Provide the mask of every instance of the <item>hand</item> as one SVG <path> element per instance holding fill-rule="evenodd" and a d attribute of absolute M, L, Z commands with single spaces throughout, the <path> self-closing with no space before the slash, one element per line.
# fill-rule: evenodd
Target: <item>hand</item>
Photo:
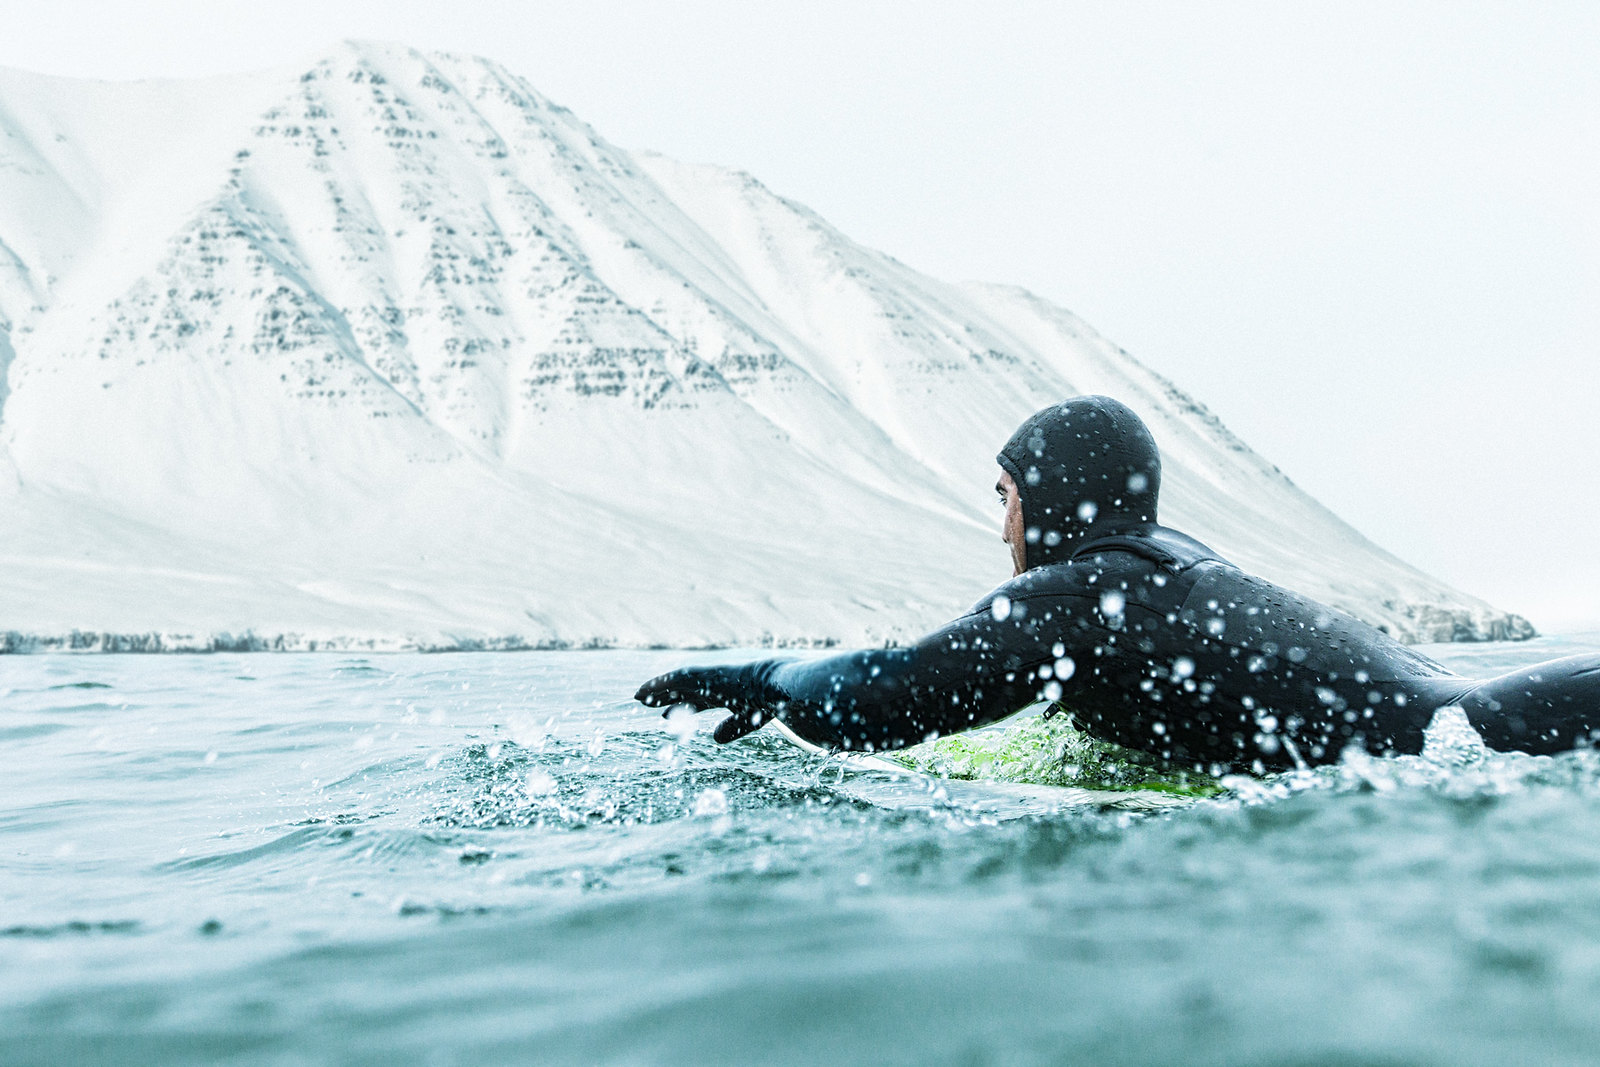
<path fill-rule="evenodd" d="M 770 664 L 765 662 L 728 666 L 682 668 L 649 680 L 638 689 L 634 698 L 647 706 L 667 708 L 666 715 L 674 705 L 688 705 L 698 711 L 714 708 L 725 708 L 734 713 L 719 724 L 713 738 L 720 744 L 728 743 L 754 731 L 775 715 L 765 678 Z"/>

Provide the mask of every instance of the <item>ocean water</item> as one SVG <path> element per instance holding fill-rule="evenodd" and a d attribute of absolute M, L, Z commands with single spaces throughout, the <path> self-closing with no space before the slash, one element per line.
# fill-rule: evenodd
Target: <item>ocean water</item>
<path fill-rule="evenodd" d="M 1039 791 L 858 772 L 763 735 L 720 749 L 708 739 L 714 716 L 669 724 L 627 698 L 643 677 L 712 654 L 579 652 L 439 655 L 40 656 L 0 658 L 0 1063 L 349 1063 L 1556 1064 L 1600 1061 L 1600 757 L 1590 751 L 1554 758 L 1486 754 L 1458 724 L 1442 721 L 1424 758 L 1370 760 L 1266 781 L 1238 780 L 1229 795 L 1156 814 L 1055 807 Z M 1487 673 L 1600 645 L 1595 635 L 1431 650 L 1466 673 Z"/>

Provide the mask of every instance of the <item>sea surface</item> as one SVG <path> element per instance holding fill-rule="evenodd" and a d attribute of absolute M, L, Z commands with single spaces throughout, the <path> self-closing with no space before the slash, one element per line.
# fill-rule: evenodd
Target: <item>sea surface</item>
<path fill-rule="evenodd" d="M 730 658 L 728 653 L 572 652 L 432 655 L 21 656 L 0 658 L 0 1063 L 527 1063 L 1340 1064 L 1589 1064 L 1600 1062 L 1600 755 L 1587 751 L 1554 758 L 1486 754 L 1460 722 L 1442 721 L 1424 757 L 1356 760 L 1318 772 L 1233 781 L 1229 794 L 1156 814 L 1055 807 L 1039 791 L 858 771 L 762 734 L 720 749 L 708 738 L 715 716 L 667 722 L 628 699 L 639 680 L 679 664 Z M 1600 646 L 1593 635 L 1429 650 L 1464 673 L 1487 673 Z"/>

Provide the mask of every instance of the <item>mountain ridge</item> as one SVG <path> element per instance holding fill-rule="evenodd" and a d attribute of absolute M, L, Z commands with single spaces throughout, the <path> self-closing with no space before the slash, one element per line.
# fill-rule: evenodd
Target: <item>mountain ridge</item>
<path fill-rule="evenodd" d="M 499 65 L 477 58 L 347 41 L 304 68 L 131 90 L 0 71 L 0 248 L 0 398 L 0 510 L 12 565 L 0 628 L 23 636 L 187 634 L 198 647 L 221 633 L 383 646 L 793 643 L 905 639 L 959 611 L 1006 575 L 988 499 L 993 449 L 1030 411 L 1076 391 L 1116 394 L 1147 417 L 1169 463 L 1164 514 L 1244 565 L 1414 639 L 1527 635 L 1527 623 L 1446 587 L 1366 541 L 1238 440 L 1206 408 L 1066 312 L 1016 287 L 937 281 L 858 243 L 746 173 L 622 150 Z M 128 144 L 154 129 L 165 155 L 131 168 L 123 186 L 85 140 L 112 124 Z M 224 581 L 228 596 L 163 586 L 137 559 Z M 127 571 L 71 571 L 57 559 L 61 541 L 89 561 L 123 560 Z"/>

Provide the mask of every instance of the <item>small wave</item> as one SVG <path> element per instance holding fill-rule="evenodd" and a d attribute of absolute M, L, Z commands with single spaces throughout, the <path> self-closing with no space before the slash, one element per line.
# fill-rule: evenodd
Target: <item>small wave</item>
<path fill-rule="evenodd" d="M 265 860 L 280 859 L 319 848 L 341 848 L 348 851 L 340 862 L 369 862 L 386 863 L 409 856 L 460 851 L 466 845 L 460 837 L 446 832 L 405 828 L 359 827 L 380 817 L 376 815 L 360 815 L 307 820 L 296 824 L 295 828 L 269 841 L 241 849 L 176 860 L 159 865 L 157 869 L 172 872 L 216 871 L 237 868 Z"/>
<path fill-rule="evenodd" d="M 505 910 L 485 905 L 469 905 L 461 906 L 437 903 L 424 903 L 407 900 L 402 900 L 395 909 L 395 913 L 403 918 L 426 916 L 442 920 L 482 917 L 499 913 Z"/>
<path fill-rule="evenodd" d="M 103 712 L 124 712 L 129 709 L 129 705 L 124 703 L 112 703 L 101 701 L 92 701 L 87 703 L 52 706 L 49 710 L 51 714 L 69 714 Z"/>
<path fill-rule="evenodd" d="M 324 816 L 311 816 L 293 825 L 303 827 L 329 825 L 340 826 L 368 822 L 381 816 L 371 812 L 341 812 L 330 815 Z"/>
<path fill-rule="evenodd" d="M 740 810 L 857 803 L 815 783 L 789 783 L 750 770 L 716 753 L 694 752 L 685 763 L 660 759 L 661 736 L 654 734 L 625 734 L 609 739 L 605 759 L 591 754 L 592 746 L 555 738 L 545 739 L 535 750 L 509 742 L 471 745 L 450 763 L 454 779 L 427 819 L 430 824 L 466 829 L 530 828 L 577 829 L 595 825 L 643 825 L 695 816 L 714 816 Z"/>
<path fill-rule="evenodd" d="M 350 841 L 356 832 L 348 827 L 328 828 L 320 826 L 306 826 L 291 831 L 267 842 L 242 849 L 174 860 L 156 865 L 156 871 L 192 871 L 236 867 L 265 858 L 287 854 L 318 845 L 334 845 Z"/>
<path fill-rule="evenodd" d="M 337 665 L 330 674 L 337 677 L 344 676 L 377 676 L 387 675 L 388 672 L 365 663 L 348 663 Z"/>
<path fill-rule="evenodd" d="M 18 740 L 49 735 L 70 728 L 67 724 L 55 723 L 38 723 L 23 726 L 0 728 L 0 741 Z"/>
<path fill-rule="evenodd" d="M 1497 752 L 1488 748 L 1458 708 L 1444 708 L 1427 728 L 1422 754 L 1374 757 L 1358 745 L 1349 746 L 1338 764 L 1289 772 L 1262 778 L 1232 775 L 1222 780 L 1228 791 L 1217 800 L 1257 804 L 1275 801 L 1309 790 L 1360 793 L 1430 792 L 1457 799 L 1509 796 L 1551 787 L 1578 796 L 1600 796 L 1600 750 L 1580 749 L 1551 756 L 1535 756 L 1519 752 Z"/>
<path fill-rule="evenodd" d="M 125 934 L 137 932 L 141 925 L 137 920 L 90 921 L 73 920 L 60 923 L 44 925 L 16 925 L 0 929 L 0 937 L 12 938 L 48 939 L 61 937 L 106 934 Z"/>
<path fill-rule="evenodd" d="M 334 790 L 349 787 L 361 787 L 373 782 L 402 781 L 416 768 L 424 763 L 424 756 L 408 755 L 381 760 L 361 767 L 327 783 L 325 789 Z"/>

